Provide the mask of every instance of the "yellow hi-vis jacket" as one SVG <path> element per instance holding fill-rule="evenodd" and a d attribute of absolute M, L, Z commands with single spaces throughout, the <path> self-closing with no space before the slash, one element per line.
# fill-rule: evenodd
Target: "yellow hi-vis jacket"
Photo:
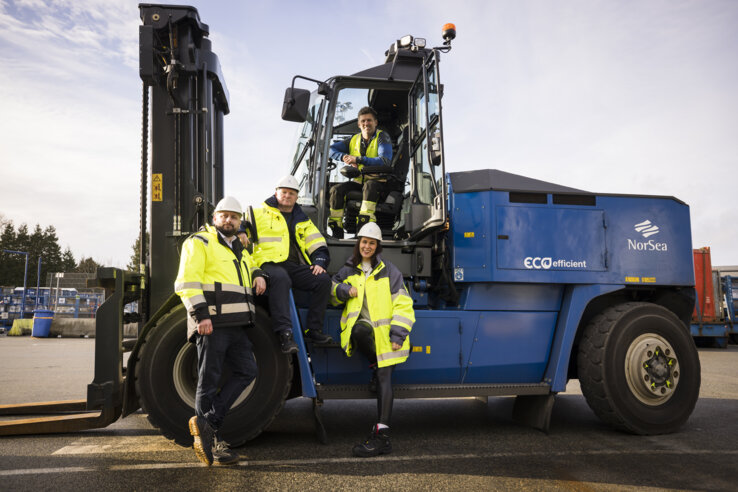
<path fill-rule="evenodd" d="M 332 303 L 336 305 L 346 302 L 340 322 L 341 328 L 341 345 L 348 356 L 352 355 L 351 333 L 354 325 L 359 318 L 362 309 L 365 292 L 374 333 L 377 361 L 380 368 L 404 362 L 408 358 L 410 351 L 409 334 L 415 321 L 413 302 L 404 285 L 402 273 L 393 265 L 378 258 L 378 263 L 367 277 L 360 267 L 354 266 L 350 259 L 333 278 Z M 357 297 L 349 297 L 349 291 L 352 286 L 357 288 Z M 403 346 L 397 351 L 392 350 L 392 341 Z"/>
<path fill-rule="evenodd" d="M 258 237 L 258 241 L 254 246 L 253 256 L 255 263 L 259 266 L 267 262 L 280 263 L 288 259 L 290 250 L 290 233 L 288 225 L 284 217 L 278 208 L 276 197 L 272 196 L 264 202 L 263 206 L 254 210 L 254 215 Z M 326 241 L 318 229 L 302 210 L 299 205 L 295 205 L 292 212 L 292 222 L 294 226 L 294 235 L 296 243 L 307 265 L 317 264 L 324 268 L 328 266 L 330 257 Z"/>
<path fill-rule="evenodd" d="M 233 249 L 229 248 L 213 226 L 207 225 L 198 232 L 190 236 L 183 244 L 178 274 L 174 286 L 175 291 L 180 297 L 188 312 L 188 322 L 187 339 L 193 342 L 199 321 L 210 318 L 215 329 L 224 326 L 247 326 L 252 323 L 255 310 L 252 291 L 252 277 L 264 274 L 254 266 L 253 261 L 238 239 L 234 240 Z"/>

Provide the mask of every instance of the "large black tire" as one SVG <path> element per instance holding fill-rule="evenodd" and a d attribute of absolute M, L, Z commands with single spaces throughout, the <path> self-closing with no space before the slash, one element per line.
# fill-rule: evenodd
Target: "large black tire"
<path fill-rule="evenodd" d="M 164 436 L 184 446 L 191 446 L 193 440 L 188 429 L 188 421 L 195 413 L 194 406 L 197 381 L 197 358 L 196 345 L 186 341 L 186 312 L 181 304 L 165 315 L 149 333 L 141 350 L 139 360 L 136 366 L 136 389 L 143 410 L 148 413 L 148 420 L 161 430 Z M 282 354 L 268 317 L 263 310 L 257 309 L 256 326 L 249 329 L 248 336 L 254 347 L 254 353 L 258 368 L 258 376 L 239 398 L 228 413 L 220 433 L 221 437 L 235 448 L 255 437 L 272 422 L 283 406 L 291 386 L 293 369 L 292 356 Z"/>
<path fill-rule="evenodd" d="M 641 302 L 629 302 L 610 307 L 594 317 L 585 329 L 579 345 L 578 366 L 581 389 L 589 405 L 601 420 L 619 429 L 641 435 L 665 434 L 676 431 L 690 416 L 698 398 L 701 378 L 698 354 L 689 332 L 676 315 L 662 306 Z"/>

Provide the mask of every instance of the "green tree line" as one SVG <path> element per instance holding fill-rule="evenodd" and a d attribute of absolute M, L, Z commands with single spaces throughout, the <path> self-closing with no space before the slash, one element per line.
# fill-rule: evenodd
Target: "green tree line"
<path fill-rule="evenodd" d="M 6 220 L 0 215 L 0 286 L 23 286 L 25 262 L 25 255 L 6 253 L 1 250 L 10 250 L 28 253 L 28 287 L 36 286 L 38 258 L 42 257 L 41 272 L 41 285 L 44 286 L 48 272 L 79 272 L 94 273 L 99 265 L 91 258 L 82 257 L 78 263 L 69 247 L 62 251 L 54 226 L 48 226 L 43 230 L 38 223 L 31 232 L 28 226 L 24 223 L 16 227 L 12 220 Z"/>

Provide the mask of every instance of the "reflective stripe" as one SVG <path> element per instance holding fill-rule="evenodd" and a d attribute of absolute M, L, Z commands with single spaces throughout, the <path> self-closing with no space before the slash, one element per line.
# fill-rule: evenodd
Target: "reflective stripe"
<path fill-rule="evenodd" d="M 246 290 L 245 287 L 235 284 L 227 284 L 223 283 L 221 286 L 221 291 L 238 293 L 245 294 Z M 215 284 L 203 284 L 201 289 L 205 292 L 215 292 Z"/>
<path fill-rule="evenodd" d="M 239 293 L 240 294 L 246 294 L 246 288 L 242 286 L 238 285 L 228 284 L 221 284 L 221 289 L 222 291 Z"/>
<path fill-rule="evenodd" d="M 360 311 L 353 311 L 344 316 L 342 316 L 340 321 L 342 325 L 343 324 L 347 323 L 348 320 L 357 317 L 360 313 Z"/>
<path fill-rule="evenodd" d="M 209 240 L 206 238 L 202 236 L 198 235 L 193 235 L 192 238 L 197 239 L 204 243 L 207 246 L 209 244 Z"/>
<path fill-rule="evenodd" d="M 326 241 L 322 240 L 313 244 L 309 247 L 308 248 L 308 254 L 311 254 L 316 250 L 321 247 L 325 247 L 327 246 Z"/>
<path fill-rule="evenodd" d="M 385 326 L 390 324 L 392 320 L 387 318 L 383 319 L 371 322 L 372 326 L 376 328 L 379 327 Z"/>
<path fill-rule="evenodd" d="M 409 350 L 399 350 L 397 351 L 389 352 L 377 355 L 377 361 L 385 361 L 409 356 Z"/>
<path fill-rule="evenodd" d="M 249 304 L 245 302 L 241 302 L 243 303 L 223 304 L 221 307 L 221 314 L 228 314 L 248 312 L 249 310 Z"/>
<path fill-rule="evenodd" d="M 315 232 L 317 233 L 312 234 L 305 238 L 305 242 L 308 243 L 314 240 L 318 239 L 322 239 L 322 236 L 320 232 Z"/>
<path fill-rule="evenodd" d="M 179 291 L 187 289 L 197 289 L 202 290 L 202 284 L 199 282 L 182 282 L 178 283 L 175 283 L 174 287 L 175 291 Z"/>
<path fill-rule="evenodd" d="M 281 237 L 260 237 L 258 242 L 260 243 L 273 242 L 282 242 L 283 238 Z"/>
<path fill-rule="evenodd" d="M 376 211 L 377 204 L 376 202 L 368 201 L 362 201 L 361 207 L 361 211 L 374 212 Z"/>
<path fill-rule="evenodd" d="M 211 305 L 212 306 L 208 306 L 209 314 L 211 315 L 215 315 L 217 314 L 217 310 L 216 307 Z"/>
<path fill-rule="evenodd" d="M 402 295 L 410 297 L 409 296 L 409 295 L 405 289 L 403 288 L 402 287 L 399 291 L 392 295 L 392 301 L 394 302 L 398 297 Z"/>
<path fill-rule="evenodd" d="M 196 306 L 202 304 L 206 304 L 206 300 L 203 294 L 198 294 L 188 298 L 186 297 L 182 297 L 183 304 L 184 304 L 187 311 L 194 311 Z"/>
<path fill-rule="evenodd" d="M 393 315 L 392 321 L 396 321 L 402 323 L 404 323 L 412 327 L 413 321 L 403 316 L 397 315 Z"/>

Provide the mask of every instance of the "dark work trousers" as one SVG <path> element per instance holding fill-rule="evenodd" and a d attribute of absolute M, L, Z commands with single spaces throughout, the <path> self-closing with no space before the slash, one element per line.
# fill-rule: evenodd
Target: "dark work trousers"
<path fill-rule="evenodd" d="M 226 327 L 214 326 L 211 335 L 196 335 L 196 342 L 198 357 L 198 380 L 195 405 L 196 415 L 205 418 L 210 425 L 217 431 L 221 426 L 227 412 L 233 403 L 255 378 L 257 374 L 257 367 L 253 351 L 253 347 L 248 337 L 246 328 L 240 326 Z M 218 392 L 218 388 L 224 367 L 230 368 L 231 374 Z"/>
<path fill-rule="evenodd" d="M 353 181 L 349 181 L 337 184 L 330 188 L 329 204 L 330 208 L 338 210 L 345 208 L 346 196 L 350 191 L 362 191 L 363 195 L 362 200 L 370 202 L 377 203 L 381 192 L 386 187 L 387 183 L 377 180 L 366 180 L 363 185 Z"/>
<path fill-rule="evenodd" d="M 313 275 L 310 266 L 287 261 L 280 263 L 264 263 L 261 267 L 269 276 L 269 285 L 267 293 L 271 317 L 274 331 L 278 332 L 286 330 L 292 332 L 292 326 L 288 301 L 289 297 L 289 292 L 292 287 L 310 292 L 310 302 L 305 330 L 311 330 L 322 331 L 325 312 L 329 301 L 332 284 L 330 276 L 325 272 L 319 275 Z"/>
<path fill-rule="evenodd" d="M 361 353 L 367 357 L 372 365 L 376 367 L 378 422 L 385 425 L 389 426 L 390 422 L 393 404 L 393 393 L 391 379 L 394 365 L 380 368 L 376 366 L 377 362 L 373 327 L 362 321 L 357 321 L 352 328 L 351 339 L 353 344 Z"/>

